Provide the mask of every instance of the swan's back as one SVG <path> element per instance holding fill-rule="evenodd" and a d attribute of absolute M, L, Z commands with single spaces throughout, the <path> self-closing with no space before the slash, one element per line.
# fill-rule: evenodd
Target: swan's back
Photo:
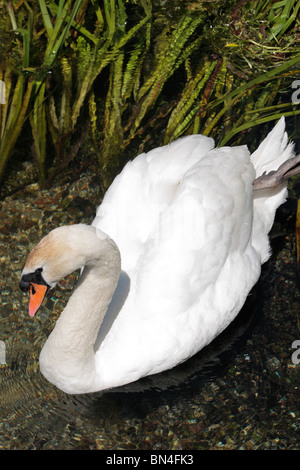
<path fill-rule="evenodd" d="M 146 154 L 144 153 L 127 163 L 123 170 L 116 178 L 106 193 L 102 203 L 97 210 L 96 216 L 92 224 L 110 235 L 116 242 L 122 254 L 122 266 L 131 269 L 135 267 L 141 250 L 158 218 L 158 216 L 166 206 L 170 204 L 176 193 L 179 185 L 187 171 L 204 157 L 214 146 L 214 140 L 199 134 L 179 139 L 172 144 L 154 149 Z"/>

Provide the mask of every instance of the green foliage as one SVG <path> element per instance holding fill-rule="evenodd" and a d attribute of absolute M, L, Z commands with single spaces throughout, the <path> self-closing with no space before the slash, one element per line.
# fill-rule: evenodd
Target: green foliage
<path fill-rule="evenodd" d="M 281 0 L 283 1 L 269 2 L 257 2 L 256 13 L 257 17 L 261 19 L 263 18 L 267 18 L 269 23 L 269 28 L 268 41 L 275 39 L 278 41 L 286 32 L 297 19 L 298 12 L 300 7 L 300 1 L 294 0 Z"/>
<path fill-rule="evenodd" d="M 124 99 L 131 94 L 131 75 L 135 69 L 140 51 L 134 51 L 125 70 L 124 77 L 119 65 L 123 63 L 125 47 L 140 31 L 150 19 L 151 5 L 147 0 L 141 2 L 144 12 L 144 16 L 130 28 L 126 30 L 127 17 L 123 1 L 104 0 L 104 14 L 94 1 L 96 21 L 95 31 L 90 31 L 86 28 L 76 27 L 81 34 L 76 41 L 71 44 L 71 54 L 74 65 L 71 72 L 75 78 L 67 84 L 62 70 L 63 77 L 60 100 L 61 104 L 68 105 L 68 109 L 60 109 L 61 122 L 64 126 L 57 126 L 58 119 L 54 111 L 55 106 L 53 96 L 50 100 L 50 106 L 51 128 L 55 129 L 56 135 L 53 140 L 58 150 L 56 143 L 59 142 L 60 155 L 55 151 L 59 161 L 70 161 L 67 152 L 83 108 L 87 105 L 91 114 L 90 118 L 92 122 L 92 135 L 101 171 L 105 180 L 106 171 L 109 165 L 107 159 L 114 149 L 119 149 L 120 141 L 117 137 L 122 135 L 120 115 L 122 111 L 118 109 L 117 102 Z M 104 126 L 105 141 L 101 152 L 98 151 L 99 142 L 95 143 L 96 127 L 96 116 L 94 102 L 90 97 L 94 93 L 92 88 L 95 81 L 108 64 L 111 68 L 111 81 L 114 85 L 109 87 L 107 102 L 111 99 L 114 112 L 109 116 L 107 110 Z M 110 144 L 106 153 L 106 142 Z M 122 92 L 119 86 L 122 80 Z M 76 156 L 73 151 L 72 158 Z M 70 93 L 66 97 L 68 89 Z M 117 96 L 119 92 L 123 95 Z"/>
<path fill-rule="evenodd" d="M 3 67 L 0 68 L 0 79 L 6 83 L 6 103 L 10 103 L 10 106 L 1 104 L 0 115 L 0 176 L 4 175 L 4 170 L 8 160 L 13 152 L 16 142 L 20 134 L 25 119 L 28 106 L 33 87 L 33 81 L 31 77 L 27 80 L 23 75 L 19 75 L 16 79 L 12 70 L 9 66 L 6 66 L 5 71 Z"/>
<path fill-rule="evenodd" d="M 11 65 L 2 59 L 2 65 L 5 82 L 13 99 L 8 95 L 3 115 L 8 116 L 7 122 L 3 117 L 1 125 L 2 130 L 0 148 L 0 177 L 2 179 L 6 163 L 12 152 L 25 121 L 28 105 L 32 104 L 29 116 L 32 130 L 34 154 L 38 163 L 40 179 L 40 184 L 44 185 L 46 178 L 46 170 L 45 166 L 47 130 L 45 104 L 45 82 L 47 74 L 54 63 L 60 50 L 63 46 L 75 16 L 83 0 L 59 0 L 58 12 L 53 25 L 44 0 L 39 0 L 40 14 L 43 20 L 47 37 L 46 44 L 42 50 L 41 64 L 37 67 L 30 63 L 31 51 L 34 42 L 43 32 L 39 19 L 34 25 L 34 13 L 28 2 L 14 9 L 11 1 L 7 5 L 7 9 L 13 31 L 18 35 L 16 43 L 20 51 L 19 43 L 22 42 L 22 67 L 13 71 L 18 76 L 15 87 L 12 83 L 12 76 L 9 72 Z M 67 17 L 72 6 L 71 14 Z M 18 39 L 21 34 L 22 40 Z M 23 26 L 24 20 L 26 27 Z"/>
<path fill-rule="evenodd" d="M 52 182 L 74 159 L 86 138 L 97 157 L 104 188 L 126 161 L 125 150 L 128 155 L 144 148 L 170 142 L 183 134 L 202 133 L 214 137 L 219 144 L 238 143 L 245 132 L 255 132 L 255 126 L 266 123 L 281 116 L 296 116 L 300 111 L 291 101 L 291 85 L 300 71 L 300 51 L 295 34 L 299 24 L 300 0 L 276 1 L 259 0 L 247 2 L 227 1 L 210 2 L 181 0 L 162 2 L 158 0 L 40 0 L 36 2 L 28 1 L 0 3 L 0 79 L 6 83 L 6 105 L 1 105 L 0 120 L 0 178 L 3 178 L 4 169 L 16 146 L 27 118 L 31 124 L 33 151 L 39 171 L 41 185 Z"/>

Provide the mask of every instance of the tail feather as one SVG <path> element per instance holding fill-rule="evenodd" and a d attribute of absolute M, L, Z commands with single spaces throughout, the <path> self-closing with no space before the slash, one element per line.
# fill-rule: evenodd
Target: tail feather
<path fill-rule="evenodd" d="M 286 201 L 287 193 L 287 183 L 281 185 L 277 188 L 273 188 L 255 191 L 253 195 L 253 220 L 252 243 L 255 248 L 260 254 L 262 263 L 269 259 L 271 252 L 269 242 L 268 234 L 272 227 L 274 220 L 277 208 Z M 288 137 L 285 131 L 285 119 L 282 117 L 260 145 L 256 151 L 251 155 L 251 159 L 256 171 L 256 177 L 261 176 L 264 172 L 268 173 L 277 170 L 282 163 L 294 156 L 294 143 L 288 143 Z"/>
<path fill-rule="evenodd" d="M 251 155 L 251 159 L 256 171 L 256 177 L 260 176 L 265 172 L 267 173 L 274 170 L 278 170 L 279 166 L 294 155 L 294 143 L 288 143 L 288 137 L 285 131 L 285 120 L 283 115 L 276 125 L 259 146 L 255 152 Z"/>

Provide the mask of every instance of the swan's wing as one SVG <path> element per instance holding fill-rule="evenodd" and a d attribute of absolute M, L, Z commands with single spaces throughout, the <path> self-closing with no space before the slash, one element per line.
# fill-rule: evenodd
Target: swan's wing
<path fill-rule="evenodd" d="M 252 184 L 254 177 L 254 170 L 246 147 L 215 149 L 186 173 L 171 204 L 165 208 L 143 247 L 135 271 L 131 271 L 131 290 L 123 309 L 115 321 L 97 353 L 98 367 L 111 383 L 115 374 L 126 383 L 128 376 L 132 380 L 170 368 L 191 356 L 221 332 L 234 318 L 242 306 L 250 290 L 260 275 L 260 259 L 251 244 L 252 216 Z"/>
<path fill-rule="evenodd" d="M 143 305 L 143 311 L 155 312 L 164 310 L 162 303 L 166 302 L 169 312 L 186 312 L 202 295 L 207 288 L 215 287 L 224 266 L 231 254 L 236 253 L 243 257 L 251 242 L 252 226 L 252 183 L 255 175 L 253 167 L 249 160 L 249 153 L 246 147 L 225 148 L 212 150 L 208 155 L 186 173 L 172 202 L 161 214 L 159 221 L 150 234 L 141 254 L 135 280 L 137 305 Z"/>
<path fill-rule="evenodd" d="M 214 146 L 213 139 L 198 135 L 193 135 L 178 140 L 169 145 L 155 149 L 146 154 L 142 154 L 126 165 L 121 173 L 116 178 L 108 190 L 92 224 L 106 233 L 116 242 L 121 252 L 123 268 L 130 269 L 135 266 L 141 251 L 153 227 L 157 222 L 158 216 L 172 200 L 184 175 L 193 165 L 201 160 Z"/>

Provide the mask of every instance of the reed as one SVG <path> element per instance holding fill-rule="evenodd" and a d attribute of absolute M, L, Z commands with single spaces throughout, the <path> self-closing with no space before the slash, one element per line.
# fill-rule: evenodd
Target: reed
<path fill-rule="evenodd" d="M 30 122 L 32 130 L 35 157 L 38 163 L 40 185 L 44 186 L 47 178 L 46 159 L 47 135 L 46 109 L 46 97 L 45 93 L 46 89 L 46 78 L 63 46 L 79 8 L 82 6 L 84 0 L 77 0 L 74 2 L 71 0 L 59 0 L 56 17 L 51 17 L 47 6 L 45 0 L 39 0 L 40 9 L 41 11 L 46 33 L 47 44 L 44 53 L 43 61 L 38 73 L 35 75 L 34 86 L 33 107 L 30 117 Z M 64 80 L 63 92 L 64 96 L 68 93 L 66 86 L 66 81 L 68 89 L 71 85 L 71 81 Z M 61 121 L 68 119 L 67 113 L 63 111 Z M 64 122 L 63 127 L 66 127 Z"/>
<path fill-rule="evenodd" d="M 27 113 L 34 84 L 33 77 L 18 71 L 3 55 L 0 64 L 0 78 L 5 84 L 5 103 L 0 105 L 0 181 L 2 180 L 7 163 L 12 154 L 26 118 Z M 12 30 L 19 35 L 16 44 L 16 48 L 21 57 L 22 64 L 22 68 L 26 68 L 29 64 L 30 46 L 30 38 L 32 29 L 33 17 L 31 9 L 27 6 L 28 13 L 27 24 L 27 28 L 19 28 L 16 19 L 11 1 L 7 5 L 7 10 L 11 23 Z"/>
<path fill-rule="evenodd" d="M 68 150 L 76 132 L 77 123 L 86 108 L 89 112 L 92 125 L 92 139 L 100 168 L 104 181 L 107 168 L 113 165 L 113 161 L 108 162 L 109 157 L 118 147 L 120 139 L 116 137 L 122 133 L 121 127 L 117 132 L 117 127 L 120 122 L 121 110 L 117 107 L 119 84 L 122 80 L 122 99 L 128 97 L 131 92 L 132 76 L 139 54 L 135 49 L 124 73 L 120 69 L 120 64 L 123 60 L 127 43 L 133 40 L 140 32 L 142 38 L 144 37 L 143 30 L 149 21 L 151 12 L 151 3 L 147 0 L 140 1 L 145 15 L 127 31 L 126 27 L 127 17 L 124 0 L 103 0 L 103 13 L 97 1 L 93 2 L 96 24 L 93 31 L 83 27 L 73 21 L 72 25 L 80 34 L 72 44 L 71 61 L 64 57 L 61 63 L 62 86 L 57 100 L 61 107 L 56 106 L 55 101 L 49 89 L 49 116 L 51 133 L 56 151 L 56 160 L 62 169 L 61 162 L 70 162 L 70 155 L 75 158 L 76 154 Z M 107 110 L 104 116 L 104 127 L 102 132 L 96 130 L 97 124 L 96 107 L 94 98 L 93 84 L 107 66 L 111 66 L 110 79 L 115 84 L 112 89 L 109 85 L 106 100 L 107 104 L 111 99 L 114 112 L 112 117 Z M 95 142 L 95 135 L 105 134 L 104 141 L 99 152 L 99 140 Z M 68 75 L 64 67 L 68 62 Z M 52 174 L 57 173 L 55 166 L 52 170 Z M 107 143 L 109 148 L 106 153 Z"/>
<path fill-rule="evenodd" d="M 18 68 L 12 67 L 9 61 L 3 60 L 1 66 L 2 74 L 8 90 L 5 108 L 1 115 L 0 170 L 0 179 L 2 179 L 7 161 L 11 155 L 24 124 L 25 120 L 29 118 L 32 130 L 34 155 L 37 161 L 39 172 L 39 180 L 42 187 L 45 183 L 46 177 L 46 143 L 47 127 L 45 105 L 46 98 L 45 93 L 46 88 L 45 83 L 46 78 L 63 46 L 75 16 L 83 0 L 59 0 L 57 15 L 55 19 L 51 18 L 48 12 L 48 8 L 44 0 L 39 0 L 40 14 L 43 20 L 45 29 L 41 28 L 39 22 L 34 20 L 34 14 L 29 2 L 21 2 L 19 6 L 14 8 L 12 2 L 8 2 L 8 13 L 13 31 L 18 35 L 16 41 L 18 49 L 22 58 L 22 62 Z M 40 64 L 36 67 L 31 62 L 33 44 L 43 36 L 45 31 L 47 41 L 43 40 L 42 44 L 46 44 L 41 51 Z M 26 28 L 20 25 L 24 20 L 25 16 Z M 67 21 L 66 18 L 71 9 L 72 11 Z M 17 77 L 14 83 L 13 75 Z"/>

